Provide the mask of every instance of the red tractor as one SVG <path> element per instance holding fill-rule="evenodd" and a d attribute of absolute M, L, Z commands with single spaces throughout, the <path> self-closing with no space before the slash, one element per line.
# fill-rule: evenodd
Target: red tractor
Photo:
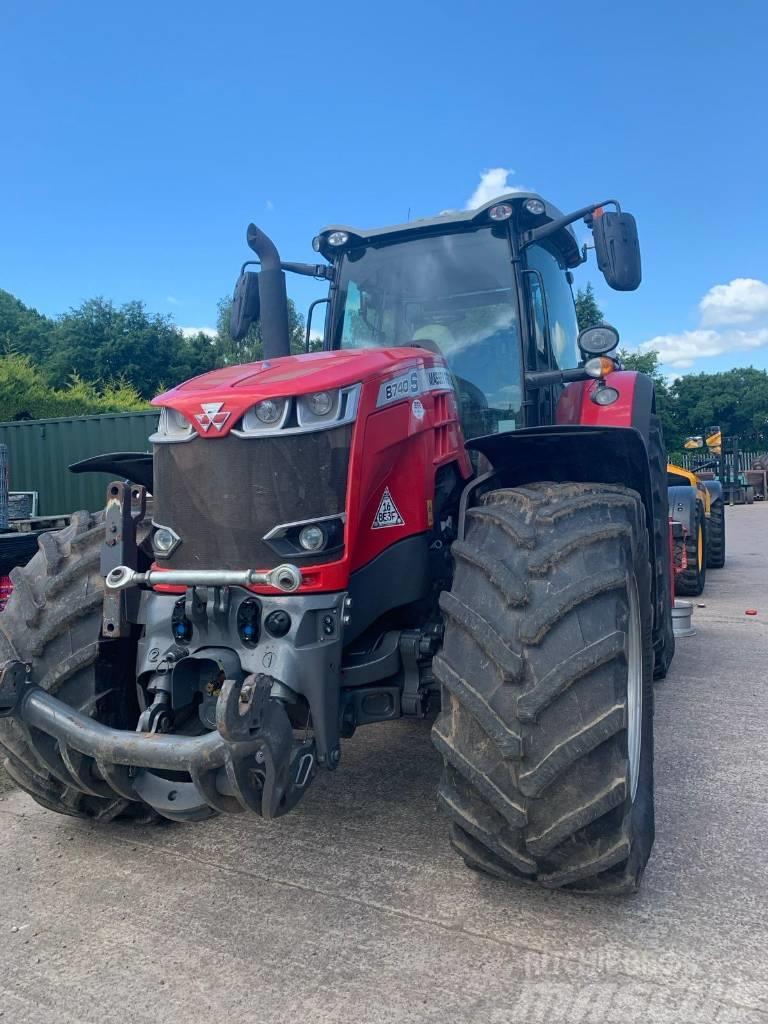
<path fill-rule="evenodd" d="M 40 537 L 39 553 L 14 575 L 14 593 L 0 620 L 0 742 L 8 773 L 44 807 L 96 819 L 193 820 L 246 810 L 270 819 L 294 808 L 318 772 L 338 769 L 345 740 L 362 725 L 436 713 L 432 735 L 444 767 L 437 800 L 451 822 L 452 845 L 470 867 L 501 877 L 590 892 L 624 892 L 637 887 L 654 838 L 652 678 L 665 673 L 673 652 L 665 453 L 650 378 L 622 370 L 612 355 L 619 337 L 607 324 L 578 333 L 569 272 L 584 259 L 570 225 L 583 218 L 592 230 L 599 267 L 613 289 L 634 290 L 641 280 L 636 224 L 613 200 L 563 215 L 537 195 L 515 193 L 472 210 L 377 230 L 330 226 L 313 239 L 320 265 L 282 263 L 274 244 L 252 224 L 247 236 L 261 269 L 242 269 L 233 304 L 233 336 L 260 324 L 264 361 L 213 371 L 162 394 L 153 455 L 120 452 L 77 467 L 114 473 L 103 514 L 76 514 L 67 529 Z M 329 280 L 323 351 L 289 354 L 285 270 Z"/>

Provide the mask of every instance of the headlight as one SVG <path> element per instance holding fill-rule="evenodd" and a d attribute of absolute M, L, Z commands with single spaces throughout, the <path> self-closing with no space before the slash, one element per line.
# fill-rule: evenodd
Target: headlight
<path fill-rule="evenodd" d="M 310 525 L 302 528 L 299 533 L 298 537 L 301 547 L 310 552 L 315 552 L 319 551 L 325 546 L 326 536 L 322 527 L 318 525 Z"/>
<path fill-rule="evenodd" d="M 261 432 L 267 429 L 279 429 L 283 424 L 288 413 L 289 402 L 288 398 L 270 398 L 257 403 L 244 414 L 242 422 L 242 432 L 247 433 Z"/>
<path fill-rule="evenodd" d="M 606 385 L 598 388 L 591 393 L 591 401 L 600 406 L 607 406 L 614 403 L 620 396 L 619 391 L 612 387 Z"/>
<path fill-rule="evenodd" d="M 167 440 L 183 440 L 194 436 L 194 429 L 190 421 L 181 413 L 169 407 L 161 407 L 157 432 L 156 436 L 160 441 Z"/>
<path fill-rule="evenodd" d="M 319 416 L 325 416 L 332 410 L 334 403 L 334 395 L 326 390 L 309 395 L 307 398 L 308 405 L 314 415 Z"/>
<path fill-rule="evenodd" d="M 489 213 L 490 220 L 499 221 L 504 221 L 510 219 L 513 213 L 513 209 L 511 205 L 507 204 L 499 204 L 490 208 Z"/>
<path fill-rule="evenodd" d="M 258 420 L 267 425 L 275 424 L 280 420 L 282 412 L 282 402 L 270 399 L 259 402 L 253 409 L 254 414 Z"/>
<path fill-rule="evenodd" d="M 180 545 L 181 541 L 180 537 L 172 529 L 162 526 L 158 526 L 152 536 L 152 545 L 155 555 L 159 558 L 168 558 L 176 549 Z"/>
<path fill-rule="evenodd" d="M 524 202 L 524 208 L 530 215 L 539 216 L 545 214 L 545 205 L 541 200 L 534 198 L 530 198 Z"/>
<path fill-rule="evenodd" d="M 340 392 L 337 388 L 336 390 L 325 390 L 301 396 L 297 400 L 298 422 L 302 425 L 309 425 L 336 419 L 338 415 Z"/>

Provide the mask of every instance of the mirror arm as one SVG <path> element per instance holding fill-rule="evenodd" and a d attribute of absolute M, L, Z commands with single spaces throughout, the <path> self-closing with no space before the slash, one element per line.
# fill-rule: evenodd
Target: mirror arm
<path fill-rule="evenodd" d="M 561 384 L 592 379 L 583 367 L 562 370 L 530 371 L 525 373 L 525 386 L 530 389 L 556 384 Z"/>
<path fill-rule="evenodd" d="M 592 204 L 536 228 L 522 233 L 522 246 L 524 247 L 551 235 L 580 219 L 590 216 L 595 210 L 608 205 L 614 205 L 618 213 L 622 212 L 619 203 L 613 199 L 609 199 L 602 202 Z"/>
<path fill-rule="evenodd" d="M 329 265 L 317 265 L 301 263 L 287 262 L 281 262 L 280 267 L 283 271 L 287 271 L 321 280 L 323 279 L 332 280 L 333 276 L 333 267 Z M 244 273 L 246 267 L 253 265 L 260 266 L 261 260 L 250 260 L 243 263 L 240 270 L 240 276 Z"/>
<path fill-rule="evenodd" d="M 333 277 L 333 267 L 330 265 L 320 265 L 290 262 L 281 262 L 281 269 L 297 274 L 311 277 L 321 280 L 331 280 Z"/>

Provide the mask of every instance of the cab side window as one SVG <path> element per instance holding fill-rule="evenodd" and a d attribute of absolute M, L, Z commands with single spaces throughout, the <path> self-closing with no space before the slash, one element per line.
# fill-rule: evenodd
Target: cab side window
<path fill-rule="evenodd" d="M 566 277 L 566 270 L 553 250 L 534 244 L 526 250 L 528 268 L 539 272 L 527 274 L 529 284 L 533 317 L 532 328 L 539 352 L 540 332 L 548 328 L 551 367 L 562 369 L 576 367 L 579 362 L 577 341 L 578 331 L 574 301 L 570 285 Z M 536 307 L 546 301 L 546 315 Z M 544 285 L 545 295 L 541 295 L 539 276 Z"/>
<path fill-rule="evenodd" d="M 530 307 L 530 318 L 534 349 L 529 358 L 531 367 L 544 368 L 548 366 L 548 355 L 547 351 L 548 335 L 547 314 L 544 294 L 540 277 L 537 273 L 528 272 L 525 276 L 527 281 Z"/>

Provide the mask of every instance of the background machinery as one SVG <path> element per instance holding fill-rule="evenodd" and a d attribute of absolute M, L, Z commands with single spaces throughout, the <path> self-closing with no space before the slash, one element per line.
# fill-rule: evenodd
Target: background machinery
<path fill-rule="evenodd" d="M 681 596 L 697 596 L 703 592 L 708 568 L 719 569 L 725 566 L 725 518 L 723 489 L 719 479 L 703 480 L 694 472 L 670 463 L 667 468 L 668 495 L 670 514 L 673 520 L 682 523 L 685 530 L 685 541 L 686 567 L 676 575 L 675 592 Z"/>
<path fill-rule="evenodd" d="M 432 735 L 444 765 L 437 799 L 451 823 L 451 842 L 469 866 L 499 877 L 591 892 L 623 892 L 636 888 L 654 841 L 652 676 L 665 674 L 674 650 L 665 452 L 650 378 L 618 369 L 611 356 L 619 337 L 608 325 L 577 332 L 570 271 L 584 260 L 570 225 L 583 218 L 593 233 L 598 264 L 611 288 L 629 291 L 641 282 L 635 221 L 611 200 L 564 215 L 536 194 L 515 193 L 469 211 L 372 231 L 331 225 L 313 240 L 322 264 L 283 263 L 272 241 L 252 224 L 247 235 L 261 268 L 241 271 L 232 308 L 235 337 L 260 322 L 265 360 L 207 373 L 154 399 L 161 413 L 153 454 L 121 453 L 91 461 L 114 474 L 103 515 L 76 514 L 67 529 L 42 536 L 31 563 L 14 571 L 14 592 L 0 620 L 0 742 L 9 774 L 40 803 L 54 810 L 98 819 L 197 820 L 219 813 L 285 814 L 304 796 L 316 774 L 340 767 L 344 741 L 363 725 L 436 713 Z M 285 270 L 329 281 L 323 352 L 288 355 Z"/>

